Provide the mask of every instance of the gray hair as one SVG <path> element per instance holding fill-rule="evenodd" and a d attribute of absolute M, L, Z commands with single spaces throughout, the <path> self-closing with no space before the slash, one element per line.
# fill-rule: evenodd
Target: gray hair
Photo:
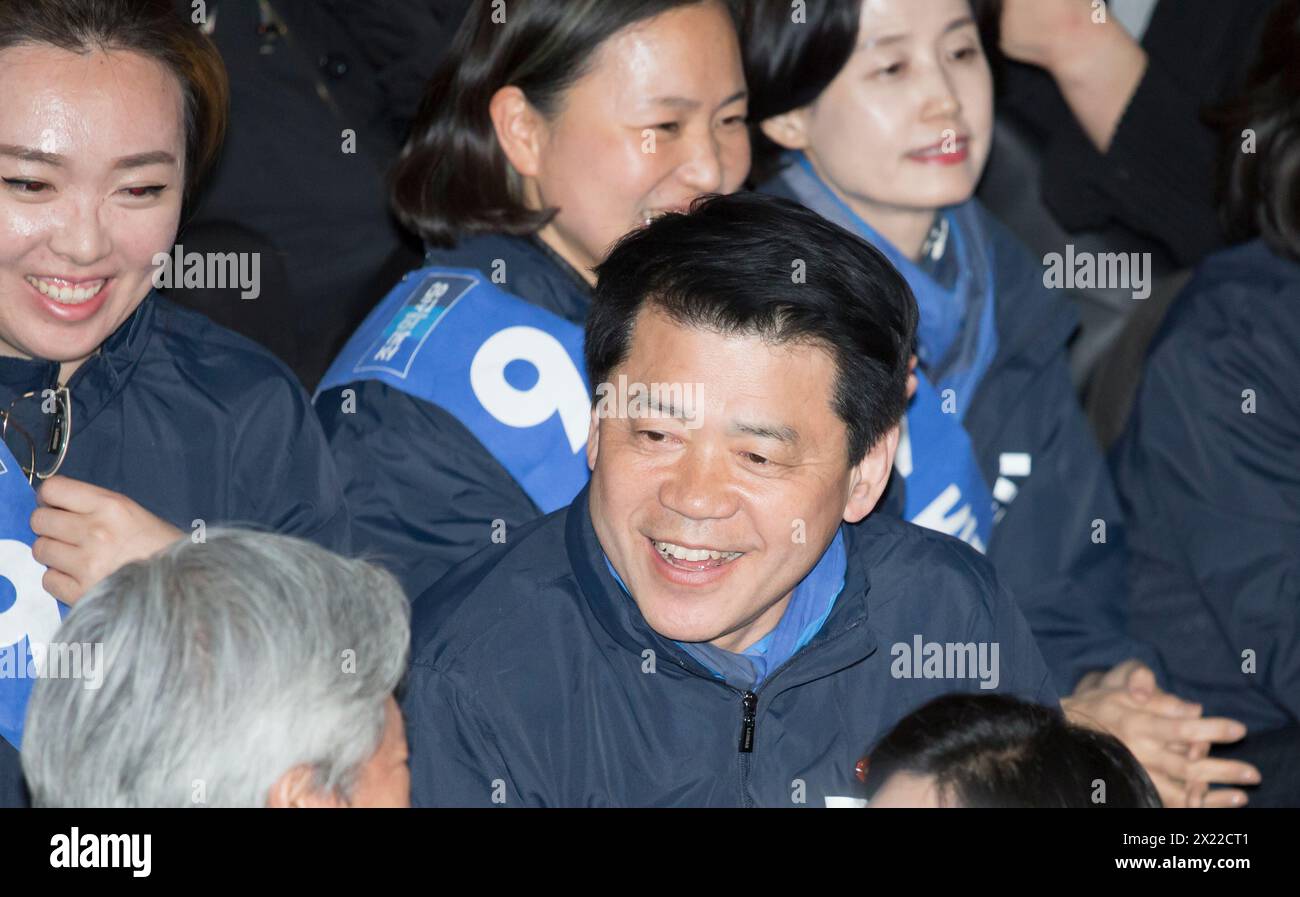
<path fill-rule="evenodd" d="M 409 646 L 409 605 L 394 577 L 365 561 L 345 559 L 301 539 L 257 532 L 213 529 L 202 544 L 183 539 L 146 561 L 128 564 L 98 585 L 74 607 L 55 637 L 60 644 L 103 645 L 102 684 L 96 689 L 74 679 L 41 678 L 34 688 L 24 732 L 23 766 L 35 806 L 69 807 L 265 806 L 272 785 L 294 766 L 309 765 L 319 787 L 347 796 L 363 763 L 377 750 L 385 727 L 386 701 L 403 677 Z"/>

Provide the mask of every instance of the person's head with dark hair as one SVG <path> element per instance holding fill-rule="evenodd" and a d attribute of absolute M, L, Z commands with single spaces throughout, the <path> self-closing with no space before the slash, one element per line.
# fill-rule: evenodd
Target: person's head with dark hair
<path fill-rule="evenodd" d="M 918 253 L 936 209 L 964 202 L 973 195 L 992 144 L 993 82 L 981 35 L 995 31 L 998 4 L 965 0 L 813 0 L 796 11 L 780 0 L 743 0 L 741 15 L 742 41 L 755 143 L 754 179 L 761 184 L 779 170 L 784 152 L 801 151 L 824 182 L 854 211 L 908 255 Z"/>
<path fill-rule="evenodd" d="M 1000 694 L 952 694 L 935 699 L 903 718 L 870 754 L 867 775 L 870 807 L 1074 807 L 1159 808 L 1162 803 L 1149 777 L 1134 756 L 1112 735 L 1070 723 L 1057 711 Z"/>
<path fill-rule="evenodd" d="M 621 240 L 602 264 L 586 329 L 586 363 L 595 394 L 587 459 L 592 470 L 590 509 L 600 544 L 652 628 L 667 638 L 739 651 L 776 625 L 792 591 L 824 553 L 842 522 L 858 522 L 871 511 L 888 481 L 906 400 L 909 355 L 918 317 L 907 283 L 880 253 L 859 238 L 794 203 L 757 194 L 740 193 L 700 201 L 689 214 L 668 214 Z"/>
<path fill-rule="evenodd" d="M 62 362 L 64 379 L 134 312 L 152 288 L 155 257 L 172 248 L 186 195 L 217 156 L 225 131 L 229 87 L 217 48 L 165 0 L 5 0 L 0 3 L 0 293 L 0 354 Z"/>
<path fill-rule="evenodd" d="M 1300 262 L 1300 0 L 1283 0 L 1273 8 L 1263 28 L 1263 39 L 1242 95 L 1212 116 L 1224 128 L 1219 200 L 1224 224 L 1231 238 L 1245 240 L 1261 237 L 1277 255 Z"/>
<path fill-rule="evenodd" d="M 96 51 L 137 53 L 168 69 L 179 84 L 182 100 L 185 147 L 185 192 L 190 195 L 219 156 L 228 121 L 229 85 L 226 70 L 216 46 L 196 28 L 176 14 L 171 0 L 6 0 L 0 7 L 0 52 L 11 47 L 54 47 L 85 58 Z"/>
<path fill-rule="evenodd" d="M 515 0 L 507 5 L 478 0 L 465 16 L 454 43 L 431 82 L 410 137 L 393 174 L 393 203 L 400 219 L 430 245 L 449 246 L 465 235 L 480 233 L 536 234 L 585 277 L 617 238 L 664 211 L 685 209 L 700 194 L 737 190 L 749 167 L 745 84 L 733 16 L 722 0 Z"/>

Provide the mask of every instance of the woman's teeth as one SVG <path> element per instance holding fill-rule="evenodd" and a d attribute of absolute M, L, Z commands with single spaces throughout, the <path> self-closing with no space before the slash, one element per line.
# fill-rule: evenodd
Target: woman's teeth
<path fill-rule="evenodd" d="M 730 561 L 740 557 L 744 552 L 732 552 L 703 549 L 690 549 L 670 543 L 656 540 L 652 540 L 654 547 L 666 558 L 696 562 L 708 560 L 715 560 Z"/>
<path fill-rule="evenodd" d="M 79 284 L 75 286 L 41 278 L 26 276 L 26 280 L 45 296 L 63 304 L 81 304 L 96 296 L 102 289 L 106 283 L 105 279 Z"/>

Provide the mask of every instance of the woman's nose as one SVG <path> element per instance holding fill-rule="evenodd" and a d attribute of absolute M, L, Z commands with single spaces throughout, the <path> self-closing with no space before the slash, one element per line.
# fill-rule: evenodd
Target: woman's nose
<path fill-rule="evenodd" d="M 73 203 L 68 209 L 67 214 L 55 228 L 50 244 L 51 250 L 79 268 L 89 267 L 109 254 L 111 247 L 108 230 L 101 218 L 101 209 L 89 203 Z"/>

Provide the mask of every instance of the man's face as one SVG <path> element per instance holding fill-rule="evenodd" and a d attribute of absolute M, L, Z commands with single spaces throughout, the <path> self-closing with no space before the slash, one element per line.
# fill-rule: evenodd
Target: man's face
<path fill-rule="evenodd" d="M 858 465 L 849 465 L 846 428 L 831 406 L 837 367 L 828 351 L 803 343 L 774 345 L 757 336 L 719 334 L 682 326 L 650 305 L 637 318 L 628 357 L 610 378 L 691 397 L 691 418 L 611 416 L 595 409 L 587 456 L 593 471 L 589 505 L 598 539 L 650 626 L 667 639 L 710 643 L 739 653 L 769 632 L 779 620 L 793 588 L 815 565 L 843 520 L 858 521 L 873 507 L 886 483 L 897 439 L 896 429 L 878 443 Z"/>

